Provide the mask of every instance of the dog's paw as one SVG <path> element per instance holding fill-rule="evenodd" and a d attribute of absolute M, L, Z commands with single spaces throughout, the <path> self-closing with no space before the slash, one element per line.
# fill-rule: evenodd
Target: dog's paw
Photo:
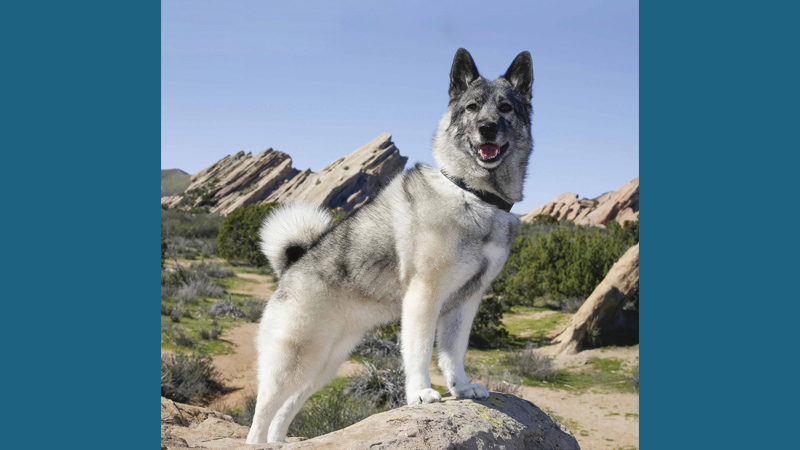
<path fill-rule="evenodd" d="M 463 384 L 454 388 L 453 394 L 458 398 L 473 399 L 477 399 L 481 400 L 489 397 L 489 393 L 486 388 L 479 384 Z"/>
<path fill-rule="evenodd" d="M 429 403 L 440 402 L 442 398 L 440 394 L 433 389 L 427 388 L 428 389 L 423 389 L 407 395 L 407 402 L 409 406 L 417 405 L 423 403 Z"/>

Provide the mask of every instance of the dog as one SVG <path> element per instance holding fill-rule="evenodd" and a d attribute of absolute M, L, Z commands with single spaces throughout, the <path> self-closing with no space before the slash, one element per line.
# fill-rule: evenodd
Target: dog
<path fill-rule="evenodd" d="M 257 335 L 259 385 L 255 412 L 247 443 L 284 442 L 289 424 L 310 395 L 329 382 L 364 334 L 380 326 L 400 319 L 402 359 L 406 376 L 406 396 L 408 405 L 441 401 L 441 395 L 430 387 L 429 364 L 435 339 L 438 351 L 438 361 L 450 393 L 457 398 L 485 399 L 490 395 L 482 385 L 469 383 L 463 363 L 472 323 L 484 293 L 504 265 L 519 228 L 519 219 L 509 212 L 513 203 L 522 200 L 523 184 L 533 144 L 531 134 L 533 68 L 530 52 L 520 52 L 502 77 L 490 82 L 481 76 L 470 54 L 463 48 L 456 52 L 451 69 L 448 108 L 438 125 L 433 142 L 433 155 L 439 169 L 420 163 L 391 180 L 374 199 L 335 226 L 325 210 L 302 204 L 283 205 L 266 219 L 260 231 L 261 246 L 279 280 L 263 314 Z"/>

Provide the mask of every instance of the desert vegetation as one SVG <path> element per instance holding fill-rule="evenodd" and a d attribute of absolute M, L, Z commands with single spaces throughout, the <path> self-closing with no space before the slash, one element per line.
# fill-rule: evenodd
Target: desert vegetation
<path fill-rule="evenodd" d="M 162 258 L 167 259 L 179 258 L 192 260 L 202 258 L 212 258 L 218 256 L 217 244 L 216 239 L 224 219 L 221 215 L 210 213 L 204 208 L 193 208 L 188 210 L 176 209 L 161 209 L 162 249 Z"/>
<path fill-rule="evenodd" d="M 268 203 L 266 204 L 255 204 L 239 208 L 228 215 L 219 230 L 217 240 L 220 256 L 233 263 L 242 264 L 258 267 L 264 267 L 268 265 L 267 258 L 260 252 L 258 231 L 265 218 L 273 208 L 277 207 L 278 203 Z"/>
<path fill-rule="evenodd" d="M 508 262 L 484 298 L 472 328 L 466 370 L 471 379 L 482 383 L 491 391 L 526 396 L 526 389 L 543 389 L 575 393 L 639 393 L 638 361 L 601 353 L 609 347 L 638 344 L 638 327 L 634 333 L 598 329 L 591 337 L 598 352 L 578 362 L 560 361 L 540 351 L 577 310 L 617 260 L 631 246 L 638 243 L 638 221 L 620 226 L 612 222 L 605 228 L 584 227 L 547 216 L 522 225 Z M 224 377 L 214 368 L 213 358 L 236 351 L 226 337 L 226 332 L 242 325 L 259 321 L 266 302 L 236 289 L 255 275 L 271 281 L 269 266 L 259 251 L 257 227 L 276 204 L 245 206 L 224 217 L 197 208 L 187 211 L 172 209 L 162 210 L 162 294 L 161 305 L 162 339 L 162 395 L 177 401 L 209 405 L 223 394 Z M 289 436 L 313 437 L 346 427 L 372 414 L 405 405 L 404 376 L 398 345 L 399 323 L 378 328 L 360 343 L 350 360 L 360 368 L 337 378 L 310 398 L 292 424 Z M 239 424 L 250 425 L 256 400 L 254 394 L 223 408 Z M 624 314 L 638 325 L 638 295 L 625 306 Z M 346 216 L 342 211 L 332 211 L 338 222 Z M 638 410 L 620 412 L 631 420 Z M 446 396 L 445 387 L 433 386 Z"/>

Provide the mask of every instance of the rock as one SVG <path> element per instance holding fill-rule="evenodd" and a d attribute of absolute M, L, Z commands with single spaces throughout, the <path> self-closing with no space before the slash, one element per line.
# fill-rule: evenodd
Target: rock
<path fill-rule="evenodd" d="M 488 449 L 492 448 L 519 449 L 580 449 L 577 441 L 567 429 L 530 402 L 511 395 L 492 393 L 489 399 L 483 401 L 446 399 L 442 402 L 395 409 L 371 416 L 345 429 L 307 440 L 289 437 L 289 443 L 250 445 L 244 444 L 249 428 L 233 423 L 230 417 L 207 409 L 173 402 L 161 397 L 162 423 L 162 448 L 270 449 L 296 450 L 305 449 L 397 449 Z"/>
<path fill-rule="evenodd" d="M 581 350 L 587 332 L 594 326 L 601 326 L 621 310 L 625 303 L 639 288 L 639 244 L 636 244 L 625 252 L 609 271 L 605 277 L 570 320 L 564 329 L 552 341 L 553 345 L 545 348 L 546 352 L 554 354 L 573 354 Z"/>
<path fill-rule="evenodd" d="M 369 143 L 350 154 L 335 161 L 317 173 L 308 170 L 300 171 L 292 167 L 292 160 L 287 154 L 270 149 L 265 150 L 254 157 L 243 152 L 227 156 L 213 165 L 192 176 L 190 185 L 183 194 L 162 198 L 162 203 L 172 207 L 209 206 L 210 211 L 226 215 L 239 207 L 260 202 L 281 202 L 300 201 L 330 208 L 340 208 L 348 212 L 362 205 L 377 193 L 378 189 L 404 168 L 408 158 L 400 155 L 389 134 L 385 132 Z"/>
<path fill-rule="evenodd" d="M 578 195 L 573 193 L 565 193 L 560 195 L 546 204 L 521 217 L 521 221 L 532 222 L 537 215 L 544 214 L 552 216 L 560 220 L 570 220 L 579 225 L 603 226 L 610 221 L 614 220 L 621 224 L 627 221 L 639 221 L 639 178 L 637 177 L 616 192 L 608 192 L 593 200 L 579 199 Z"/>

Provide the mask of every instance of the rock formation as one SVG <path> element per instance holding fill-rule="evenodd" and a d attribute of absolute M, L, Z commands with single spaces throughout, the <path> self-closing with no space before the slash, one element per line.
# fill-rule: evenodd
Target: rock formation
<path fill-rule="evenodd" d="M 446 399 L 444 402 L 399 408 L 371 416 L 345 429 L 307 440 L 290 438 L 287 444 L 246 445 L 245 441 L 249 428 L 232 422 L 231 417 L 205 408 L 185 405 L 161 397 L 161 431 L 162 449 L 186 449 L 190 448 L 286 450 L 315 449 L 382 449 L 386 450 L 425 449 L 499 448 L 510 449 L 579 449 L 578 443 L 567 429 L 530 402 L 511 395 L 493 393 L 489 399 L 482 401 Z"/>
<path fill-rule="evenodd" d="M 605 277 L 570 320 L 564 330 L 552 340 L 555 345 L 546 348 L 546 351 L 555 354 L 573 354 L 580 351 L 589 330 L 596 326 L 600 327 L 618 313 L 628 299 L 639 290 L 639 243 L 632 247 L 614 264 Z"/>
<path fill-rule="evenodd" d="M 614 220 L 621 224 L 627 221 L 639 221 L 639 178 L 637 177 L 616 192 L 608 192 L 593 200 L 579 199 L 578 195 L 573 193 L 563 193 L 548 203 L 521 217 L 521 221 L 532 222 L 537 215 L 544 214 L 552 216 L 560 220 L 570 220 L 580 225 L 603 226 L 610 221 Z"/>
<path fill-rule="evenodd" d="M 225 215 L 242 206 L 260 202 L 278 202 L 301 201 L 331 208 L 342 208 L 346 213 L 365 203 L 396 174 L 404 168 L 407 158 L 400 155 L 389 134 L 384 133 L 354 152 L 335 161 L 317 173 L 307 170 L 301 171 L 292 167 L 292 161 L 289 155 L 270 148 L 256 155 L 242 152 L 227 156 L 209 167 L 192 176 L 190 185 L 183 194 L 162 198 L 161 203 L 173 207 L 208 206 L 211 212 L 217 212 Z"/>

